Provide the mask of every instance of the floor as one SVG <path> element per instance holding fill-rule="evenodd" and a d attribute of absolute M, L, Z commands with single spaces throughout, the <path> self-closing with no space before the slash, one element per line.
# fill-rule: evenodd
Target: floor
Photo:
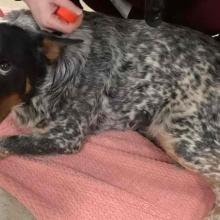
<path fill-rule="evenodd" d="M 18 10 L 17 9 L 27 8 L 26 4 L 22 1 L 8 0 L 0 0 L 0 9 L 4 12 L 2 13 L 6 13 L 12 9 Z"/>
<path fill-rule="evenodd" d="M 0 189 L 0 219 L 3 220 L 35 220 L 35 219 L 27 209 L 13 197 L 6 192 L 4 190 Z"/>
<path fill-rule="evenodd" d="M 27 209 L 15 198 L 0 188 L 0 220 L 33 220 L 35 219 Z M 10 9 L 12 8 L 15 9 L 26 8 L 26 5 L 21 1 L 18 2 L 13 0 L 0 0 L 0 9 L 2 9 L 7 12 L 9 8 Z M 91 9 L 82 2 L 84 9 L 90 11 Z"/>

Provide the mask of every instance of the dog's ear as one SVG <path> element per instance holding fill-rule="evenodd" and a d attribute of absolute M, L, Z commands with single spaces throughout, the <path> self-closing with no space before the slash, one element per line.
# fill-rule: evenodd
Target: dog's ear
<path fill-rule="evenodd" d="M 80 39 L 76 39 L 64 38 L 47 34 L 43 34 L 45 35 L 42 35 L 41 48 L 44 54 L 47 58 L 48 60 L 52 62 L 56 60 L 59 56 L 63 48 L 69 45 L 78 44 L 82 43 L 84 41 Z"/>
<path fill-rule="evenodd" d="M 71 45 L 76 44 L 74 45 L 80 44 L 84 41 L 80 39 L 63 38 L 62 36 L 56 36 L 58 35 L 42 32 L 40 34 L 32 33 L 30 33 L 30 35 L 38 47 L 48 60 L 48 61 L 52 62 L 56 60 L 59 56 L 63 48 L 69 45 Z"/>

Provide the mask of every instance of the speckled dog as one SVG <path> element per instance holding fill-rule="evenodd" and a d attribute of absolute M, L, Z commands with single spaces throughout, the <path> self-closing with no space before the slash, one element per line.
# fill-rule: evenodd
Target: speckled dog
<path fill-rule="evenodd" d="M 130 129 L 136 130 L 160 145 L 170 156 L 184 167 L 200 173 L 208 179 L 217 195 L 215 211 L 210 215 L 210 219 L 220 219 L 220 173 L 220 45 L 209 37 L 195 31 L 180 27 L 175 27 L 165 23 L 156 28 L 152 28 L 146 25 L 144 21 L 130 20 L 121 20 L 94 13 L 86 13 L 83 24 L 78 30 L 62 39 L 45 35 L 40 32 L 29 12 L 21 11 L 10 14 L 6 19 L 6 23 L 0 24 L 0 85 L 10 84 L 11 80 L 10 76 L 23 74 L 22 83 L 23 89 L 0 87 L 2 103 L 8 103 L 8 113 L 15 104 L 22 103 L 13 109 L 15 118 L 22 125 L 33 129 L 33 134 L 0 138 L 0 150 L 2 154 L 31 154 L 74 153 L 80 150 L 81 144 L 87 135 L 110 129 L 117 129 L 121 130 Z M 23 51 L 19 56 L 15 57 L 16 51 Z M 3 111 L 2 119 L 8 114 Z M 1 104 L 0 109 L 4 109 L 5 104 Z M 14 38 L 7 37 L 13 33 Z"/>

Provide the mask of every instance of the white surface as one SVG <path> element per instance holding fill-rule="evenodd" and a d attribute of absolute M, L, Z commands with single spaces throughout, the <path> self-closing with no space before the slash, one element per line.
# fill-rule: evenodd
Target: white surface
<path fill-rule="evenodd" d="M 0 8 L 4 7 L 9 8 L 22 8 L 26 7 L 25 3 L 21 1 L 7 0 L 0 0 Z"/>
<path fill-rule="evenodd" d="M 15 8 L 13 9 L 25 8 L 23 7 L 27 8 L 26 4 L 22 1 L 6 0 L 0 0 L 0 8 Z M 80 0 L 81 3 L 84 8 L 84 10 L 91 11 L 93 10 L 87 6 L 82 0 Z"/>

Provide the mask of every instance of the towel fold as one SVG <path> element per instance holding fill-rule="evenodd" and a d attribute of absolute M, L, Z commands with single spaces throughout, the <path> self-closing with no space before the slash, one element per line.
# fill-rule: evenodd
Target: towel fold
<path fill-rule="evenodd" d="M 203 179 L 195 174 L 173 165 L 167 156 L 159 149 L 146 139 L 133 131 L 122 132 L 110 131 L 101 134 L 88 137 L 84 144 L 80 153 L 73 155 L 43 156 L 34 157 L 32 156 L 24 157 L 12 156 L 0 161 L 0 186 L 13 195 L 28 208 L 37 219 L 42 220 L 120 220 L 199 220 L 206 216 L 209 211 L 213 206 L 214 200 L 214 196 L 211 190 Z M 0 136 L 22 133 L 23 131 L 15 126 L 10 116 L 0 126 Z"/>

